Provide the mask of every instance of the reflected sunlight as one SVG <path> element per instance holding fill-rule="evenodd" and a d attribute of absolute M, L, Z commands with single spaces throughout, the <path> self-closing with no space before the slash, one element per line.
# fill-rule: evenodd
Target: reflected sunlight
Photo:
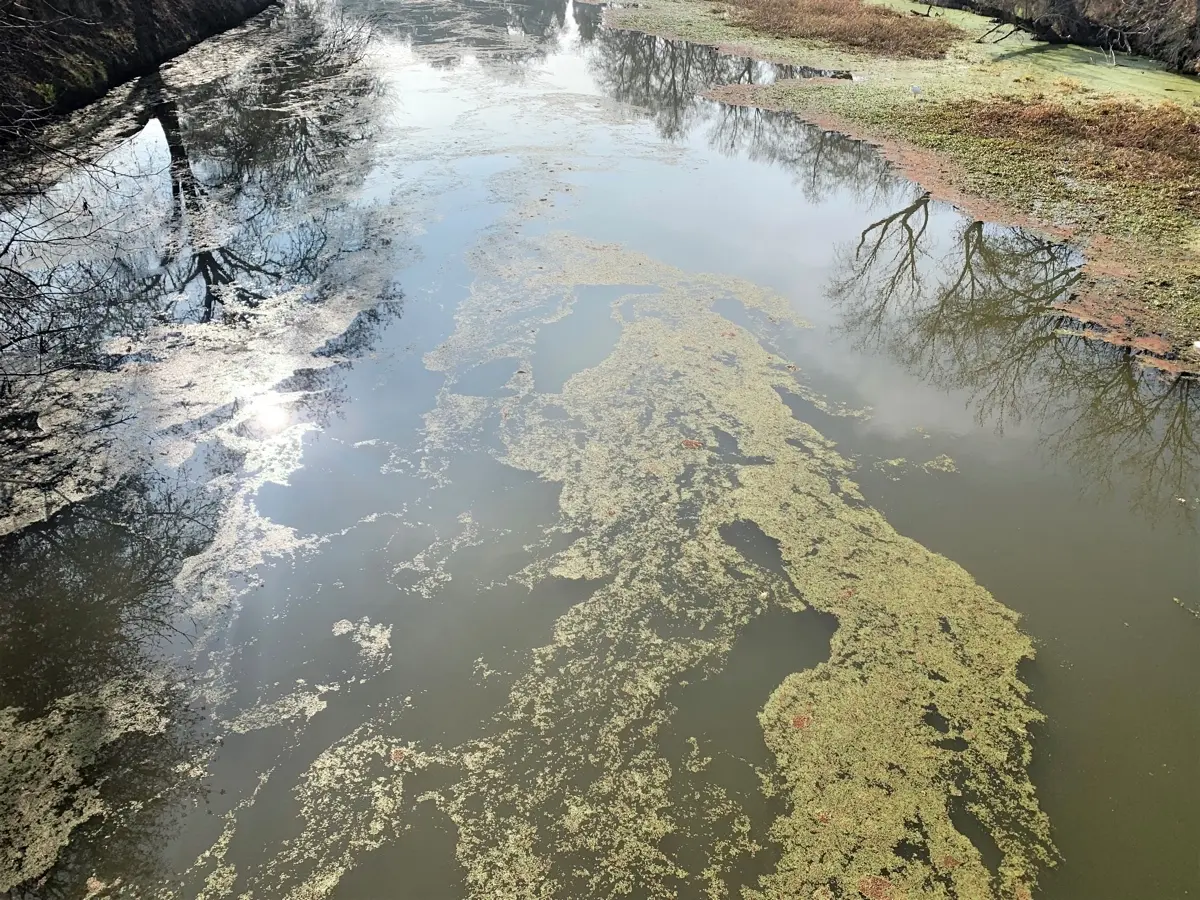
<path fill-rule="evenodd" d="M 290 409 L 279 396 L 274 394 L 256 398 L 251 401 L 250 419 L 258 429 L 270 433 L 276 433 L 283 430 L 290 424 L 291 418 Z"/>

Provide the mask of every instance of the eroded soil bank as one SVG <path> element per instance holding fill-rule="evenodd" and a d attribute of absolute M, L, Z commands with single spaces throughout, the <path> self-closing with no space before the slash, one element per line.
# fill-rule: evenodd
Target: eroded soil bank
<path fill-rule="evenodd" d="M 1146 60 L 1121 55 L 1115 65 L 1098 51 L 1037 43 L 1021 34 L 980 41 L 993 27 L 991 20 L 960 10 L 934 10 L 961 34 L 942 59 L 893 58 L 804 38 L 770 34 L 747 27 L 745 11 L 735 5 L 684 0 L 648 0 L 635 6 L 606 10 L 606 22 L 614 26 L 704 43 L 759 59 L 852 74 L 853 78 L 782 80 L 769 85 L 730 84 L 707 94 L 721 102 L 796 113 L 805 119 L 874 144 L 920 185 L 981 219 L 1033 226 L 1045 234 L 1076 241 L 1086 252 L 1084 275 L 1071 294 L 1054 305 L 1078 319 L 1087 333 L 1128 349 L 1147 363 L 1173 374 L 1200 370 L 1200 365 L 1200 210 L 1200 82 L 1166 72 Z M 907 15 L 924 13 L 929 7 L 904 0 L 887 0 L 885 5 Z"/>

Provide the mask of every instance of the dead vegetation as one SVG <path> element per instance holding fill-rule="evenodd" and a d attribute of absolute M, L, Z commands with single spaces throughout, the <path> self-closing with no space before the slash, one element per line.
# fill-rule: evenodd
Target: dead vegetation
<path fill-rule="evenodd" d="M 966 131 L 980 137 L 1013 141 L 1059 156 L 1083 177 L 1149 183 L 1173 189 L 1179 211 L 1200 215 L 1200 114 L 1171 103 L 1148 106 L 1112 99 L 1089 102 L 1062 102 L 1045 99 L 1030 101 L 1013 98 L 995 98 L 986 102 L 963 101 L 947 103 L 944 112 Z"/>
<path fill-rule="evenodd" d="M 959 28 L 939 17 L 907 14 L 859 0 L 735 0 L 736 5 L 742 12 L 745 24 L 752 28 L 777 35 L 822 40 L 841 46 L 880 55 L 928 59 L 940 58 L 964 34 Z"/>

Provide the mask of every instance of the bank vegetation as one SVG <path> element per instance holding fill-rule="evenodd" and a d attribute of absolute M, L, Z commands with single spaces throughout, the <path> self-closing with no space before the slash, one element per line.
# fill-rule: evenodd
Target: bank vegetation
<path fill-rule="evenodd" d="M 853 78 L 782 79 L 773 84 L 718 86 L 708 96 L 729 103 L 792 112 L 818 124 L 878 144 L 913 179 L 977 217 L 1026 225 L 1079 245 L 1088 259 L 1084 278 L 1059 302 L 1091 330 L 1169 373 L 1200 370 L 1200 138 L 1200 81 L 1178 71 L 1196 68 L 1196 7 L 1176 0 L 1037 0 L 1030 2 L 942 0 L 988 13 L 907 0 L 732 0 L 708 4 L 690 0 L 649 0 L 635 9 L 610 10 L 609 23 L 714 45 L 760 59 L 852 74 Z M 1158 62 L 1129 51 L 1154 52 Z"/>

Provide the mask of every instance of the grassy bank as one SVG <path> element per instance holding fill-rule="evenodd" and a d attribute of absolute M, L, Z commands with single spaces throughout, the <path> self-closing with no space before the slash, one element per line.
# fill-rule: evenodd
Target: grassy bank
<path fill-rule="evenodd" d="M 1200 368 L 1200 354 L 1192 345 L 1200 336 L 1200 82 L 1161 71 L 1147 61 L 1120 56 L 1115 66 L 1098 51 L 1036 43 L 1021 34 L 978 42 L 993 26 L 989 20 L 963 11 L 934 10 L 907 0 L 738 0 L 728 3 L 699 0 L 645 0 L 637 8 L 609 10 L 609 24 L 715 45 L 757 58 L 854 72 L 854 82 L 813 80 L 717 89 L 712 96 L 727 102 L 792 111 L 827 127 L 878 143 L 915 181 L 983 218 L 1021 222 L 1079 242 L 1089 261 L 1079 293 L 1067 302 L 1070 311 L 1110 339 L 1147 353 L 1160 367 L 1171 370 Z"/>

